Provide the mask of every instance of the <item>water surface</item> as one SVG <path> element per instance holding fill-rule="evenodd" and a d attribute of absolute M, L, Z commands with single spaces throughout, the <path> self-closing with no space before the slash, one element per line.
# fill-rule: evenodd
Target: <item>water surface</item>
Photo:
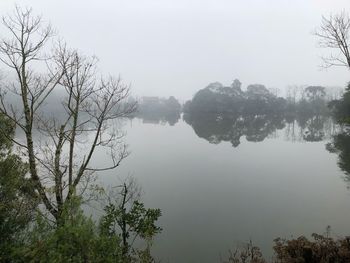
<path fill-rule="evenodd" d="M 301 235 L 309 235 L 314 232 L 323 233 L 330 224 L 333 235 L 348 235 L 350 227 L 350 193 L 344 180 L 344 174 L 337 165 L 337 155 L 326 150 L 325 144 L 330 141 L 334 126 L 326 119 L 315 128 L 315 121 L 300 125 L 294 121 L 288 124 L 284 120 L 282 126 L 263 123 L 257 126 L 251 123 L 241 127 L 238 146 L 236 135 L 234 143 L 229 139 L 232 133 L 237 134 L 237 126 L 222 124 L 222 130 L 219 126 L 223 118 L 216 118 L 217 125 L 206 121 L 207 125 L 181 120 L 176 123 L 148 123 L 138 118 L 127 122 L 124 127 L 127 132 L 126 141 L 132 154 L 123 161 L 119 169 L 102 177 L 103 183 L 111 185 L 119 183 L 118 178 L 124 178 L 130 175 L 135 177 L 143 189 L 143 200 L 147 207 L 160 208 L 163 214 L 159 222 L 164 231 L 155 239 L 153 249 L 155 256 L 165 262 L 220 262 L 220 255 L 225 256 L 228 250 L 252 239 L 255 244 L 261 247 L 264 254 L 268 259 L 271 255 L 273 239 L 277 237 L 295 237 Z M 104 157 L 100 154 L 95 161 L 103 164 Z M 206 131 L 198 127 L 209 127 L 213 129 Z M 316 136 L 310 137 L 311 132 Z"/>

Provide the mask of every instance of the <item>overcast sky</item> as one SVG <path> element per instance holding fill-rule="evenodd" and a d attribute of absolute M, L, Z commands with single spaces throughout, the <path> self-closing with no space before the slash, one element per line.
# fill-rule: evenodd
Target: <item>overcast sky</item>
<path fill-rule="evenodd" d="M 191 98 L 196 91 L 215 81 L 230 84 L 235 77 L 242 81 L 244 89 L 248 84 L 261 83 L 270 88 L 278 88 L 283 90 L 289 85 L 309 85 L 344 86 L 350 79 L 350 73 L 344 68 L 321 69 L 321 55 L 327 54 L 327 50 L 318 48 L 316 39 L 311 33 L 320 24 L 321 16 L 345 10 L 350 10 L 350 0 L 124 0 L 22 0 L 17 1 L 7 0 L 0 0 L 0 15 L 10 12 L 16 3 L 22 6 L 33 7 L 34 12 L 41 14 L 52 23 L 69 45 L 80 50 L 87 55 L 96 55 L 100 60 L 100 68 L 105 74 L 120 75 L 127 82 L 132 84 L 133 95 L 145 95 L 174 96 L 184 99 Z"/>

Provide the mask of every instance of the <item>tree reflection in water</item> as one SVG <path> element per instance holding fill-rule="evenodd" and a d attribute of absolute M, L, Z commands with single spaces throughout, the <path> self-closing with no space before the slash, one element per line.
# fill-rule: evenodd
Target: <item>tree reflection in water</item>
<path fill-rule="evenodd" d="M 337 161 L 338 166 L 344 173 L 345 174 L 344 179 L 347 183 L 347 186 L 350 190 L 350 131 L 347 126 L 342 132 L 333 136 L 331 142 L 326 144 L 326 148 L 329 152 L 334 153 L 338 155 L 338 163 Z"/>
<path fill-rule="evenodd" d="M 285 139 L 292 141 L 302 141 L 315 142 L 329 139 L 337 130 L 332 120 L 329 116 L 320 115 L 312 116 L 292 116 L 287 117 L 282 115 L 243 115 L 221 114 L 210 114 L 184 114 L 183 120 L 193 128 L 197 136 L 204 139 L 213 144 L 218 144 L 223 141 L 230 142 L 234 148 L 239 146 L 241 137 L 244 136 L 247 141 L 254 142 L 260 142 L 270 137 L 276 136 L 276 132 L 285 128 Z"/>

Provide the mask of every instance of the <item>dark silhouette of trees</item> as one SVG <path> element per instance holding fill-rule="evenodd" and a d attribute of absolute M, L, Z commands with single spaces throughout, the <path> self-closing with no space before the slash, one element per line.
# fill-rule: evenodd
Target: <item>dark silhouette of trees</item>
<path fill-rule="evenodd" d="M 263 114 L 272 113 L 270 114 L 278 113 L 285 108 L 286 102 L 284 98 L 277 97 L 268 90 L 264 85 L 258 84 L 249 85 L 246 92 L 241 91 L 241 84 L 237 78 L 230 87 L 226 87 L 218 82 L 211 83 L 205 88 L 198 91 L 191 101 L 185 103 L 184 108 L 184 112 L 218 113 L 250 114 Z"/>
<path fill-rule="evenodd" d="M 287 99 L 275 95 L 262 84 L 253 84 L 248 86 L 245 92 L 241 90 L 241 84 L 237 79 L 235 84 L 230 87 L 224 87 L 221 83 L 217 82 L 212 83 L 205 88 L 198 91 L 194 96 L 192 100 L 185 103 L 183 110 L 186 113 L 230 114 L 241 115 L 286 115 L 295 116 L 299 114 L 310 115 L 324 115 L 328 114 L 328 110 L 326 100 L 326 88 L 319 86 L 310 86 L 303 88 L 296 87 L 290 88 L 287 94 Z"/>
<path fill-rule="evenodd" d="M 157 123 L 169 123 L 171 126 L 177 123 L 180 118 L 181 110 L 182 109 L 181 105 L 175 97 L 171 96 L 167 99 L 155 97 L 144 97 L 139 101 L 138 106 L 138 110 L 135 114 L 135 117 L 142 118 L 144 122 Z"/>

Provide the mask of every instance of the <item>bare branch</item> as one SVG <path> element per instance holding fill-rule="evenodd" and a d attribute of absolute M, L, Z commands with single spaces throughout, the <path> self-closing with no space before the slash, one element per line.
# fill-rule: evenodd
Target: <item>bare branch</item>
<path fill-rule="evenodd" d="M 319 40 L 319 46 L 325 48 L 329 48 L 334 49 L 336 53 L 332 53 L 328 56 L 323 57 L 324 67 L 328 68 L 332 66 L 344 66 L 350 68 L 350 55 L 349 48 L 350 26 L 350 19 L 349 14 L 344 11 L 336 15 L 332 15 L 328 18 L 322 16 L 321 26 L 313 33 Z"/>

